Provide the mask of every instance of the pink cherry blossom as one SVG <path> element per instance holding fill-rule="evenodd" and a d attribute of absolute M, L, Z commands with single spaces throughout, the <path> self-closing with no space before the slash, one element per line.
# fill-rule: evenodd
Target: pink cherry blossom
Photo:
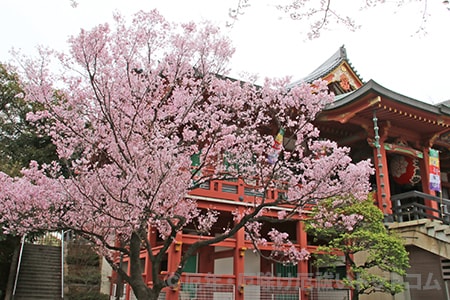
<path fill-rule="evenodd" d="M 288 78 L 267 79 L 261 87 L 227 78 L 228 62 L 234 51 L 229 40 L 210 24 L 200 25 L 191 23 L 180 25 L 169 23 L 156 11 L 137 13 L 130 24 L 120 15 L 115 16 L 115 24 L 103 24 L 70 37 L 70 54 L 41 49 L 39 59 L 21 59 L 23 83 L 27 101 L 39 102 L 45 110 L 28 115 L 29 120 L 40 124 L 56 145 L 60 161 L 51 166 L 40 166 L 34 162 L 22 172 L 22 178 L 11 178 L 0 172 L 0 197 L 1 223 L 6 223 L 5 232 L 21 234 L 39 230 L 71 229 L 95 243 L 97 251 L 109 259 L 116 250 L 129 255 L 139 255 L 141 247 L 146 248 L 152 260 L 162 259 L 149 249 L 153 246 L 148 238 L 150 229 L 158 233 L 163 241 L 160 252 L 164 253 L 182 230 L 188 227 L 207 233 L 218 221 L 221 212 L 212 209 L 203 214 L 195 201 L 186 197 L 197 185 L 217 179 L 257 179 L 258 185 L 255 189 L 263 195 L 245 210 L 236 211 L 230 226 L 221 234 L 194 244 L 196 248 L 219 242 L 244 229 L 255 245 L 271 244 L 286 259 L 294 262 L 308 257 L 307 251 L 292 244 L 287 234 L 273 229 L 268 236 L 263 236 L 260 229 L 266 213 L 272 208 L 282 205 L 290 211 L 277 213 L 276 221 L 297 217 L 304 205 L 338 195 L 365 198 L 369 190 L 368 177 L 372 171 L 370 161 L 352 162 L 347 148 L 341 148 L 334 142 L 318 139 L 319 132 L 312 123 L 319 112 L 333 99 L 324 82 L 304 83 L 287 90 Z M 290 147 L 282 150 L 275 164 L 267 164 L 267 156 L 279 128 L 283 128 Z M 139 267 L 133 265 L 131 274 L 122 273 L 124 280 L 144 285 Z M 286 191 L 286 198 L 266 199 L 267 190 L 279 187 Z M 165 282 L 154 277 L 153 290 L 159 293 Z M 200 155 L 200 164 L 193 173 L 192 155 Z M 352 219 L 342 220 L 349 229 L 352 225 Z"/>

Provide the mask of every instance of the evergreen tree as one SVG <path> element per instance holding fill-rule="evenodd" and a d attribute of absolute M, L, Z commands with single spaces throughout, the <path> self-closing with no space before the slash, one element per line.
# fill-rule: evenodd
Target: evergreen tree
<path fill-rule="evenodd" d="M 373 203 L 372 197 L 370 195 L 366 201 L 358 201 L 353 198 L 334 197 L 320 203 L 312 209 L 312 215 L 306 222 L 306 230 L 311 235 L 322 245 L 318 247 L 319 254 L 314 254 L 317 266 L 327 266 L 332 268 L 344 262 L 347 268 L 347 276 L 342 278 L 345 285 L 354 289 L 353 300 L 358 299 L 360 294 L 368 294 L 376 292 L 385 292 L 393 295 L 404 290 L 403 282 L 392 280 L 392 272 L 401 276 L 406 275 L 406 270 L 409 266 L 408 254 L 400 238 L 389 232 L 383 224 L 383 214 Z M 344 259 L 335 254 L 337 249 L 344 255 Z"/>
<path fill-rule="evenodd" d="M 8 70 L 5 65 L 0 64 L 0 170 L 12 176 L 19 175 L 20 171 L 23 167 L 27 167 L 32 160 L 42 163 L 48 163 L 57 158 L 54 145 L 52 144 L 49 136 L 44 135 L 37 129 L 36 125 L 27 121 L 26 117 L 28 113 L 38 111 L 41 107 L 36 103 L 25 102 L 24 97 L 25 96 L 19 80 L 18 75 Z"/>

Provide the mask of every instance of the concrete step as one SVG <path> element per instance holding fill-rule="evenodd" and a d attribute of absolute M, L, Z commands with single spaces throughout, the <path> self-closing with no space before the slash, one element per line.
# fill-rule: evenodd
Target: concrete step
<path fill-rule="evenodd" d="M 440 221 L 433 221 L 427 220 L 427 224 L 426 222 L 425 227 L 428 228 L 426 229 L 433 228 L 438 225 L 442 224 L 442 222 Z"/>
<path fill-rule="evenodd" d="M 27 295 L 23 296 L 16 296 L 15 295 L 14 300 L 61 300 L 62 298 L 61 296 L 47 295 Z"/>
<path fill-rule="evenodd" d="M 46 299 L 50 300 L 57 299 L 61 299 L 61 247 L 26 244 L 24 246 L 18 279 L 14 300 L 38 300 Z"/>
<path fill-rule="evenodd" d="M 439 223 L 435 223 L 433 227 L 430 226 L 426 227 L 425 233 L 430 236 L 441 240 L 450 243 L 450 226 Z"/>

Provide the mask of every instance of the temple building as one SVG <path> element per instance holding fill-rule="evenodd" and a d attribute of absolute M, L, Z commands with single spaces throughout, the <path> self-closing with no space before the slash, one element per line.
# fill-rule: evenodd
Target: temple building
<path fill-rule="evenodd" d="M 401 95 L 371 80 L 364 82 L 349 60 L 344 45 L 314 71 L 298 82 L 293 82 L 292 86 L 304 81 L 311 82 L 317 79 L 327 80 L 329 89 L 335 94 L 335 100 L 321 112 L 315 122 L 323 137 L 335 141 L 341 146 L 349 146 L 354 161 L 370 158 L 375 168 L 375 173 L 372 178 L 375 204 L 383 213 L 386 227 L 401 237 L 410 256 L 410 267 L 406 276 L 402 278 L 407 288 L 404 292 L 394 296 L 383 294 L 361 296 L 360 299 L 402 299 L 406 300 L 431 299 L 450 299 L 450 202 L 449 198 L 450 184 L 450 107 L 445 103 L 434 105 Z M 178 286 L 164 290 L 159 299 L 196 299 L 239 300 L 300 299 L 304 300 L 351 299 L 352 291 L 331 278 L 326 285 L 320 284 L 319 271 L 308 261 L 301 261 L 296 265 L 275 263 L 254 253 L 251 242 L 246 240 L 242 229 L 235 237 L 201 249 L 189 260 Z M 246 182 L 240 179 L 235 181 L 214 181 L 191 192 L 188 197 L 196 200 L 200 209 L 213 209 L 220 212 L 219 222 L 210 234 L 222 231 L 233 218 L 232 211 L 245 209 L 258 192 Z M 182 253 L 191 244 L 200 238 L 193 228 L 179 232 L 161 268 L 162 275 L 177 267 Z M 316 247 L 304 230 L 302 223 L 300 219 L 278 225 L 277 229 L 288 233 L 296 247 L 314 252 Z M 144 268 L 143 278 L 151 285 L 151 275 L 147 254 L 143 252 L 141 257 Z M 130 287 L 126 285 L 122 299 L 134 299 Z M 110 289 L 111 299 L 115 299 L 116 284 L 113 273 Z M 151 241 L 157 246 L 158 240 L 156 232 Z M 270 197 L 278 197 L 278 191 L 274 190 Z M 346 272 L 344 265 L 335 272 Z M 127 268 L 126 257 L 122 265 Z"/>
<path fill-rule="evenodd" d="M 320 78 L 326 79 L 329 83 L 330 90 L 336 94 L 335 101 L 320 114 L 316 124 L 320 129 L 322 136 L 334 140 L 341 146 L 350 146 L 354 160 L 371 157 L 376 171 L 373 181 L 377 206 L 383 211 L 386 225 L 402 237 L 408 252 L 411 266 L 405 279 L 408 289 L 401 295 L 385 299 L 449 299 L 450 262 L 449 191 L 450 185 L 448 177 L 450 170 L 450 108 L 447 103 L 432 105 L 405 96 L 380 85 L 373 80 L 363 82 L 348 60 L 345 48 L 341 47 L 333 56 L 309 76 L 309 80 Z"/>

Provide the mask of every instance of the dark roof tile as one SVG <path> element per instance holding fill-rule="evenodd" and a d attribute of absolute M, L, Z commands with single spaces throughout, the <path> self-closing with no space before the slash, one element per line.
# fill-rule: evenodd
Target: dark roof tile
<path fill-rule="evenodd" d="M 290 88 L 297 85 L 302 82 L 306 82 L 311 83 L 316 80 L 324 77 L 332 71 L 337 67 L 344 61 L 345 61 L 353 68 L 351 64 L 348 59 L 345 47 L 343 44 L 334 54 L 321 65 L 308 75 L 300 80 L 294 82 L 289 85 Z M 353 70 L 359 78 L 360 76 Z"/>

